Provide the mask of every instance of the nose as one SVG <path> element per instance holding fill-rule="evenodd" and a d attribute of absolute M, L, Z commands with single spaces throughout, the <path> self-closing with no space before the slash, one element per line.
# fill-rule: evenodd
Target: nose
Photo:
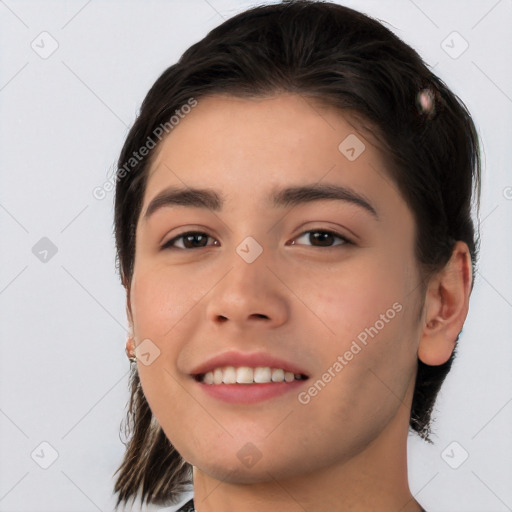
<path fill-rule="evenodd" d="M 210 293 L 207 308 L 207 318 L 218 325 L 225 324 L 230 324 L 232 328 L 243 330 L 260 327 L 275 328 L 287 322 L 290 312 L 290 305 L 286 287 L 277 276 L 279 272 L 270 262 L 264 252 L 254 261 L 248 264 L 236 252 L 229 263 L 231 267 Z"/>

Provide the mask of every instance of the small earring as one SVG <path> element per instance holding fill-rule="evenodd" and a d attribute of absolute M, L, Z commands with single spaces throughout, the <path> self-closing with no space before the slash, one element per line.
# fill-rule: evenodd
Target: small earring
<path fill-rule="evenodd" d="M 126 343 L 126 346 L 125 351 L 127 356 L 131 363 L 132 362 L 136 362 L 137 359 L 135 354 L 133 350 L 134 340 L 131 338 L 129 338 Z"/>

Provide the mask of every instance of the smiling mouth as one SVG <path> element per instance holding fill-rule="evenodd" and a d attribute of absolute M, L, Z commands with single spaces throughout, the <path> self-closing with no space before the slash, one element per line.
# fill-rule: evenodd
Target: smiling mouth
<path fill-rule="evenodd" d="M 287 371 L 281 368 L 261 367 L 252 367 L 242 366 L 240 367 L 228 366 L 216 368 L 209 372 L 198 374 L 194 376 L 195 380 L 207 385 L 234 384 L 261 384 L 291 382 L 298 380 L 305 380 L 309 377 L 303 374 L 294 374 L 293 372 Z"/>

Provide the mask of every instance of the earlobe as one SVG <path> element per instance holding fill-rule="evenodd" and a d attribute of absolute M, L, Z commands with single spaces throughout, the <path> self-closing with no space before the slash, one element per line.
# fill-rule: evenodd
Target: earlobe
<path fill-rule="evenodd" d="M 418 358 L 425 364 L 435 366 L 443 364 L 449 359 L 456 345 L 458 337 L 461 331 L 469 309 L 469 300 L 472 284 L 472 267 L 470 254 L 466 243 L 459 240 L 455 245 L 450 259 L 443 269 L 431 279 L 427 288 L 424 310 L 424 325 L 418 349 Z"/>
<path fill-rule="evenodd" d="M 132 363 L 136 360 L 135 351 L 135 343 L 133 338 L 129 337 L 126 342 L 125 349 L 126 354 L 128 358 Z"/>

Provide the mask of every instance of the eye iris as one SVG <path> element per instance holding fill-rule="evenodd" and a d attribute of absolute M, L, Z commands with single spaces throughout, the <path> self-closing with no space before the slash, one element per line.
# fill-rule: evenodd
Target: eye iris
<path fill-rule="evenodd" d="M 199 233 L 191 233 L 193 234 L 184 235 L 183 238 L 183 243 L 186 248 L 189 248 L 204 247 L 206 244 L 208 238 L 209 237 Z M 199 245 L 194 245 L 194 240 L 199 241 Z M 204 243 L 200 243 L 203 242 L 204 240 Z M 188 244 L 191 243 L 191 245 Z"/>
<path fill-rule="evenodd" d="M 328 246 L 332 245 L 333 239 L 333 235 L 330 233 L 326 232 L 322 232 L 316 231 L 317 232 L 312 232 L 310 235 L 315 241 L 320 242 L 321 247 L 322 246 Z"/>

